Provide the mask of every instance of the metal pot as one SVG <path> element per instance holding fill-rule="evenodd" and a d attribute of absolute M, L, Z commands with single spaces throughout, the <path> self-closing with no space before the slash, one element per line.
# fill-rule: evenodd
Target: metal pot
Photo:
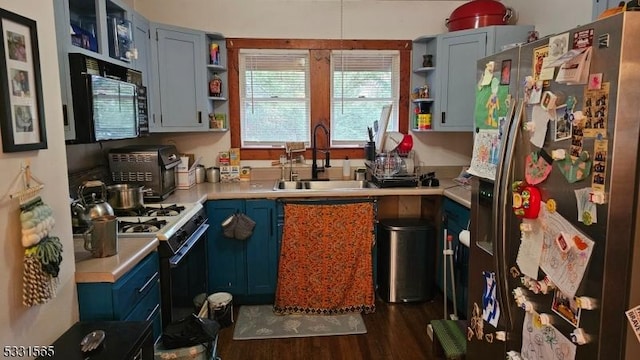
<path fill-rule="evenodd" d="M 109 204 L 115 209 L 122 210 L 136 209 L 144 206 L 144 196 L 145 190 L 143 185 L 131 184 L 116 184 L 107 186 Z"/>
<path fill-rule="evenodd" d="M 76 225 L 80 227 L 87 227 L 91 225 L 92 219 L 107 215 L 114 215 L 113 209 L 109 203 L 105 201 L 106 197 L 106 188 L 103 182 L 99 181 L 86 181 L 78 188 L 78 199 L 71 204 L 72 218 L 73 225 Z M 100 198 L 97 198 L 96 192 L 91 192 L 91 197 L 88 202 L 84 193 L 88 189 L 95 188 L 100 186 L 101 190 L 101 194 Z"/>
<path fill-rule="evenodd" d="M 512 8 L 504 6 L 501 2 L 493 0 L 472 0 L 460 6 L 453 11 L 448 19 L 446 19 L 445 23 L 449 31 L 454 31 L 481 27 L 495 25 L 505 25 L 515 23 L 515 12 Z"/>

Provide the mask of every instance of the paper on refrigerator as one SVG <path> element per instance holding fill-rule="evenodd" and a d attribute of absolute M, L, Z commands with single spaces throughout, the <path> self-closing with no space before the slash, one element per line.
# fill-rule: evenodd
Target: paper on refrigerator
<path fill-rule="evenodd" d="M 516 261 L 519 268 L 522 273 L 534 279 L 537 279 L 540 261 L 542 253 L 544 241 L 544 233 L 536 220 L 527 219 L 523 219 L 523 224 L 528 225 L 531 229 L 531 231 L 525 231 L 521 232 L 521 241 Z"/>
<path fill-rule="evenodd" d="M 475 135 L 472 157 L 470 168 L 466 171 L 470 174 L 489 179 L 494 180 L 499 160 L 500 132 L 497 130 L 480 130 Z"/>
<path fill-rule="evenodd" d="M 583 278 L 594 247 L 594 242 L 578 230 L 566 219 L 556 212 L 552 213 L 546 210 L 546 205 L 542 203 L 539 219 L 544 226 L 544 242 L 542 254 L 540 262 L 540 267 L 560 290 L 565 294 L 572 297 L 576 295 L 576 292 Z M 560 248 L 556 245 L 556 237 L 561 234 L 572 243 L 580 244 L 577 246 L 571 246 L 566 252 L 562 252 Z"/>
<path fill-rule="evenodd" d="M 533 360 L 554 360 L 558 359 L 567 360 L 575 359 L 576 353 L 576 346 L 559 331 L 554 326 L 544 325 L 541 323 L 539 314 L 535 313 L 527 312 L 524 319 L 522 331 L 522 342 L 521 355 L 524 359 Z"/>

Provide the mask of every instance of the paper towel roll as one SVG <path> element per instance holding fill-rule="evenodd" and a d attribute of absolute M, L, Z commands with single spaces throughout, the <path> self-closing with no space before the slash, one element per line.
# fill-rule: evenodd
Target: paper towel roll
<path fill-rule="evenodd" d="M 460 243 L 461 243 L 467 247 L 471 246 L 470 245 L 470 234 L 469 230 L 464 230 L 459 233 L 459 239 Z"/>

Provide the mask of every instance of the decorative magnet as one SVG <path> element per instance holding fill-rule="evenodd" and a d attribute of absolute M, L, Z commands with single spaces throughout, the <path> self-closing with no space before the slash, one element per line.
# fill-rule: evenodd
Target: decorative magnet
<path fill-rule="evenodd" d="M 525 301 L 520 307 L 527 312 L 534 312 L 535 310 L 534 306 L 532 305 L 534 304 L 529 301 Z"/>
<path fill-rule="evenodd" d="M 570 335 L 571 341 L 579 345 L 583 345 L 587 343 L 589 341 L 589 337 L 584 331 L 582 328 L 576 328 Z"/>
<path fill-rule="evenodd" d="M 581 296 L 582 297 L 577 297 L 575 298 L 576 306 L 582 309 L 587 310 L 592 310 L 596 308 L 597 308 L 597 300 L 589 297 Z"/>
<path fill-rule="evenodd" d="M 540 314 L 540 322 L 544 325 L 548 326 L 552 325 L 553 321 L 553 316 L 549 314 Z"/>
<path fill-rule="evenodd" d="M 556 244 L 562 253 L 567 253 L 571 247 L 570 243 L 569 243 L 567 234 L 563 232 L 561 232 L 556 236 L 555 241 Z"/>
<path fill-rule="evenodd" d="M 531 232 L 533 229 L 531 224 L 529 223 L 521 223 L 519 227 L 521 232 Z"/>
<path fill-rule="evenodd" d="M 540 291 L 543 294 L 548 294 L 550 289 L 544 281 L 539 281 Z"/>
<path fill-rule="evenodd" d="M 589 193 L 589 201 L 596 204 L 602 204 L 606 203 L 606 196 L 604 192 L 598 191 L 593 191 Z"/>
<path fill-rule="evenodd" d="M 487 343 L 492 343 L 494 339 L 494 335 L 490 333 L 489 334 L 485 334 L 485 341 L 489 342 Z"/>
<path fill-rule="evenodd" d="M 510 273 L 511 275 L 514 279 L 521 275 L 521 274 L 517 267 L 515 266 L 514 266 L 510 268 Z"/>
<path fill-rule="evenodd" d="M 555 213 L 557 209 L 557 204 L 555 200 L 553 199 L 548 199 L 545 205 L 547 212 L 551 213 Z"/>
<path fill-rule="evenodd" d="M 551 110 L 555 110 L 558 104 L 557 105 L 557 101 L 558 97 L 550 91 L 544 91 L 542 95 L 540 105 L 543 109 L 548 111 Z"/>
<path fill-rule="evenodd" d="M 573 244 L 578 250 L 583 251 L 587 249 L 588 248 L 588 244 L 578 235 L 574 235 L 571 240 Z"/>
<path fill-rule="evenodd" d="M 547 178 L 550 173 L 552 169 L 552 165 L 553 159 L 542 148 L 539 151 L 528 154 L 525 159 L 525 178 L 527 182 L 532 185 L 538 184 L 542 182 Z"/>
<path fill-rule="evenodd" d="M 591 166 L 592 162 L 590 159 L 590 154 L 586 151 L 580 151 L 578 157 L 567 157 L 562 160 L 556 161 L 556 163 L 561 172 L 569 183 L 574 183 L 583 180 L 588 177 L 591 171 Z"/>
<path fill-rule="evenodd" d="M 508 351 L 506 355 L 507 360 L 522 360 L 522 358 L 520 354 L 518 352 L 514 351 Z"/>
<path fill-rule="evenodd" d="M 553 289 L 557 287 L 555 285 L 548 276 L 545 276 L 542 281 L 544 282 L 549 289 Z"/>
<path fill-rule="evenodd" d="M 517 287 L 512 291 L 515 298 L 516 297 L 524 297 L 525 295 L 523 289 L 521 287 Z"/>
<path fill-rule="evenodd" d="M 506 341 L 506 338 L 507 336 L 505 331 L 496 331 L 495 334 L 495 339 L 501 341 Z"/>
<path fill-rule="evenodd" d="M 552 150 L 552 158 L 555 160 L 564 160 L 566 157 L 566 150 L 562 149 Z"/>
<path fill-rule="evenodd" d="M 535 123 L 531 121 L 524 123 L 523 128 L 525 131 L 534 132 L 535 130 Z"/>
<path fill-rule="evenodd" d="M 513 210 L 515 215 L 522 218 L 535 219 L 538 217 L 540 209 L 541 195 L 539 189 L 533 186 L 527 185 L 520 181 L 517 182 L 512 185 L 513 195 Z"/>

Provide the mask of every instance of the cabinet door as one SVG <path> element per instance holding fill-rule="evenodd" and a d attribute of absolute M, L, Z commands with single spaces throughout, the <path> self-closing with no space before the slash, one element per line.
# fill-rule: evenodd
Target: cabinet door
<path fill-rule="evenodd" d="M 183 30 L 176 30 L 160 26 L 155 29 L 156 37 L 156 60 L 158 72 L 156 87 L 158 87 L 160 107 L 160 120 L 157 113 L 151 120 L 150 131 L 155 132 L 206 131 L 209 126 L 204 97 L 206 88 L 203 73 L 205 66 L 205 41 L 203 32 Z"/>
<path fill-rule="evenodd" d="M 151 56 L 150 33 L 150 22 L 138 13 L 133 13 L 133 28 L 134 36 L 133 34 L 134 45 L 138 55 L 132 64 L 135 69 L 142 72 L 143 84 L 148 87 L 150 82 L 149 76 L 151 67 L 150 62 Z"/>
<path fill-rule="evenodd" d="M 483 32 L 470 34 L 443 36 L 438 48 L 438 91 L 436 95 L 439 105 L 433 126 L 436 131 L 473 131 L 473 118 L 475 103 L 475 92 L 477 60 L 486 56 L 487 33 Z"/>
<path fill-rule="evenodd" d="M 444 199 L 443 204 L 443 212 L 444 216 L 443 229 L 446 229 L 448 235 L 452 235 L 453 239 L 451 246 L 453 251 L 455 286 L 456 284 L 456 300 L 459 317 L 465 318 L 467 310 L 468 266 L 468 248 L 459 242 L 459 235 L 461 231 L 467 229 L 470 213 L 469 209 L 449 199 Z M 443 249 L 444 231 L 439 237 L 437 248 L 438 265 L 436 282 L 440 289 L 444 291 L 444 284 L 443 279 L 444 267 L 446 264 L 447 284 L 447 295 L 449 300 L 453 301 L 452 290 L 452 281 L 451 281 L 449 260 L 444 258 Z"/>
<path fill-rule="evenodd" d="M 57 43 L 60 82 L 61 88 L 61 99 L 63 115 L 63 123 L 65 140 L 75 140 L 75 124 L 73 120 L 73 107 L 72 103 L 68 53 L 69 41 L 69 5 L 67 0 L 57 0 L 53 2 L 56 27 L 56 36 L 59 41 Z"/>
<path fill-rule="evenodd" d="M 593 0 L 593 7 L 592 20 L 596 20 L 601 13 L 606 10 L 610 8 L 617 7 L 620 1 L 618 0 Z"/>
<path fill-rule="evenodd" d="M 274 200 L 247 200 L 245 206 L 245 213 L 257 223 L 252 236 L 246 242 L 247 284 L 248 295 L 274 294 L 277 280 L 277 268 L 278 252 L 276 218 L 276 205 Z"/>
<path fill-rule="evenodd" d="M 228 238 L 223 235 L 221 223 L 228 217 L 236 212 L 244 211 L 244 200 L 218 200 L 207 202 L 207 212 L 209 217 L 208 242 L 208 253 L 209 293 L 224 291 L 236 295 L 242 295 L 246 294 L 246 278 L 245 241 Z"/>

